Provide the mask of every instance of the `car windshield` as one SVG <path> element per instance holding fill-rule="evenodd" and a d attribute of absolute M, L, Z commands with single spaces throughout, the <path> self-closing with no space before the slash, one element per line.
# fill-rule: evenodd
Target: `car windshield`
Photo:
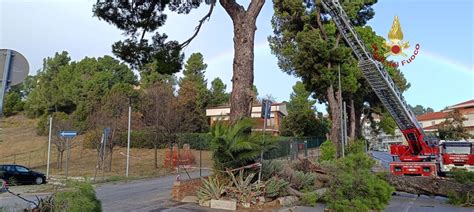
<path fill-rule="evenodd" d="M 16 169 L 18 172 L 29 172 L 29 170 L 27 168 L 19 166 L 17 166 Z"/>
<path fill-rule="evenodd" d="M 471 153 L 471 149 L 470 147 L 462 146 L 446 146 L 445 149 L 445 153 L 450 154 L 469 154 Z"/>

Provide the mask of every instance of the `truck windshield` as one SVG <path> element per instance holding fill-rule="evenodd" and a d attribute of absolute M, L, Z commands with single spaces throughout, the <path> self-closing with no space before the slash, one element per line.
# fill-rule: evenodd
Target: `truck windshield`
<path fill-rule="evenodd" d="M 446 146 L 444 152 L 448 154 L 470 154 L 471 152 L 471 147 L 461 146 Z"/>

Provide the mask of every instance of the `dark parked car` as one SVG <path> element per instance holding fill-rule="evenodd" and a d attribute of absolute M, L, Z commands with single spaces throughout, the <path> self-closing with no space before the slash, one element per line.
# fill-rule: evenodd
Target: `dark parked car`
<path fill-rule="evenodd" d="M 1 166 L 0 164 L 0 178 L 7 181 L 9 185 L 10 184 L 30 184 L 28 183 L 41 184 L 46 183 L 46 177 L 44 174 L 37 172 L 31 170 L 23 166 L 19 165 L 6 164 L 2 164 Z"/>

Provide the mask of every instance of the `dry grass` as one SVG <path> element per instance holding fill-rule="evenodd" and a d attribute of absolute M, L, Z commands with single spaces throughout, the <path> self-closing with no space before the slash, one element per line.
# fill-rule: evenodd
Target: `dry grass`
<path fill-rule="evenodd" d="M 34 168 L 36 170 L 46 172 L 47 154 L 47 136 L 36 136 L 36 120 L 32 120 L 27 118 L 22 115 L 17 115 L 0 121 L 2 129 L 0 133 L 2 140 L 0 143 L 0 163 L 14 163 L 23 165 Z M 131 153 L 129 175 L 133 177 L 141 177 L 156 176 L 170 173 L 174 171 L 172 170 L 162 167 L 165 153 L 165 149 L 158 150 L 158 160 L 159 168 L 155 168 L 154 163 L 154 149 L 131 149 Z M 79 136 L 71 142 L 78 142 L 77 146 L 71 149 L 71 154 L 68 174 L 71 176 L 94 177 L 97 160 L 97 154 L 95 150 L 82 148 L 82 136 Z M 125 175 L 126 158 L 126 148 L 116 148 L 114 151 L 112 169 L 110 172 L 104 172 L 104 176 L 121 176 Z M 51 146 L 50 175 L 64 175 L 65 168 L 62 170 L 56 169 L 57 161 L 57 152 L 54 145 Z M 209 167 L 212 165 L 211 154 L 209 151 L 202 151 L 202 167 Z M 199 151 L 192 150 L 196 160 L 196 166 L 199 166 Z M 63 167 L 65 167 L 66 157 L 66 153 L 64 153 Z M 102 172 L 98 171 L 97 177 L 102 177 Z"/>

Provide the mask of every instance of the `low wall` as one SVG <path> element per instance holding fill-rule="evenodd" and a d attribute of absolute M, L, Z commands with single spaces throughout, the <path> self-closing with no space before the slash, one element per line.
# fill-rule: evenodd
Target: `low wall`
<path fill-rule="evenodd" d="M 186 196 L 196 196 L 196 192 L 201 185 L 202 185 L 201 178 L 196 178 L 198 179 L 192 179 L 176 181 L 174 182 L 172 190 L 172 199 L 176 201 L 180 201 Z"/>

